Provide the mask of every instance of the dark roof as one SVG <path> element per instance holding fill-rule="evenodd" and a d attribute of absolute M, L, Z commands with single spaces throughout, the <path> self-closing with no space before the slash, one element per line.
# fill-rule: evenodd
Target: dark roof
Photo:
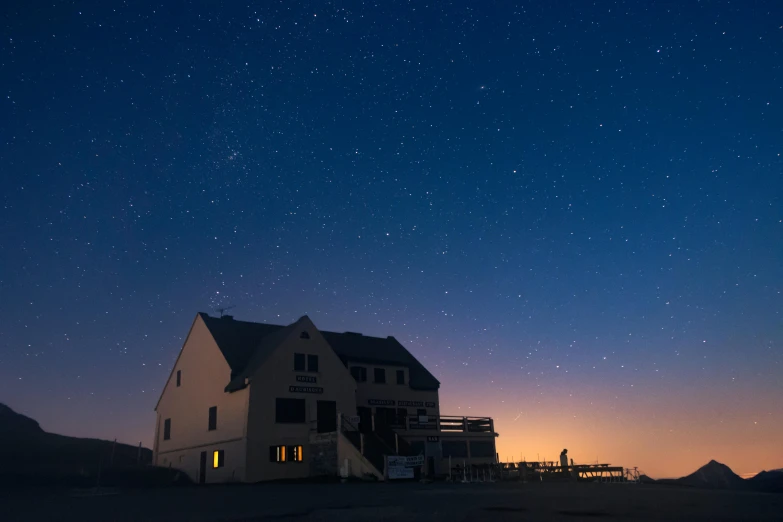
<path fill-rule="evenodd" d="M 229 317 L 217 318 L 204 313 L 199 313 L 231 368 L 231 383 L 227 386 L 226 391 L 234 391 L 243 388 L 245 378 L 250 376 L 261 365 L 299 321 L 286 326 L 259 323 L 235 320 Z M 409 384 L 413 389 L 438 389 L 440 383 L 412 354 L 393 337 L 382 338 L 366 336 L 354 333 L 320 332 L 345 364 L 349 361 L 404 366 L 409 369 Z"/>
<path fill-rule="evenodd" d="M 287 326 L 279 328 L 263 338 L 254 351 L 252 356 L 244 368 L 234 376 L 234 372 L 232 370 L 232 380 L 226 388 L 226 391 L 232 392 L 241 389 L 245 387 L 245 380 L 253 375 L 257 369 L 261 366 L 288 335 L 292 331 L 296 329 L 300 321 L 297 321 Z"/>
<path fill-rule="evenodd" d="M 284 326 L 235 320 L 229 316 L 221 318 L 212 317 L 205 313 L 199 313 L 224 356 L 231 369 L 232 379 L 245 370 L 258 347 L 267 336 L 284 328 Z"/>
<path fill-rule="evenodd" d="M 370 337 L 355 333 L 338 333 L 322 331 L 324 337 L 345 364 L 349 361 L 404 366 L 409 369 L 409 385 L 416 389 L 438 389 L 440 383 L 408 350 L 393 337 L 382 338 Z"/>

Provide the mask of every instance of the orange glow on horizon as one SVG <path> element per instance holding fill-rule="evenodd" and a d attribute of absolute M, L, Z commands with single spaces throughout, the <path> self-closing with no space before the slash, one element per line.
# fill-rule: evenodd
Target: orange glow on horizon
<path fill-rule="evenodd" d="M 783 450 L 778 437 L 783 430 L 783 417 L 772 413 L 781 411 L 774 400 L 757 398 L 750 390 L 742 400 L 721 396 L 738 393 L 736 389 L 724 392 L 705 390 L 685 396 L 669 391 L 651 396 L 634 396 L 602 397 L 600 402 L 593 397 L 599 393 L 585 393 L 585 398 L 576 399 L 568 394 L 498 400 L 491 396 L 473 396 L 458 387 L 443 386 L 441 390 L 441 415 L 492 416 L 497 434 L 496 447 L 500 461 L 557 461 L 563 448 L 568 448 L 568 455 L 577 464 L 604 463 L 629 468 L 638 467 L 641 472 L 653 478 L 668 478 L 688 475 L 713 459 L 726 464 L 737 474 L 754 474 L 760 471 L 783 467 Z"/>

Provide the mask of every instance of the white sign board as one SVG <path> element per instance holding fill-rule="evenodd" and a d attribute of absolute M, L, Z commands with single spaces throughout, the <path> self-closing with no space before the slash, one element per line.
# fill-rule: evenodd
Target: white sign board
<path fill-rule="evenodd" d="M 424 463 L 424 455 L 419 455 L 417 456 L 388 456 L 388 467 L 409 467 L 422 466 Z"/>
<path fill-rule="evenodd" d="M 397 479 L 409 479 L 414 478 L 414 473 L 413 468 L 405 467 L 394 466 L 388 468 L 388 477 L 390 480 Z"/>
<path fill-rule="evenodd" d="M 425 424 L 429 423 L 429 417 L 426 415 L 420 415 L 418 418 L 418 422 L 421 424 Z"/>
<path fill-rule="evenodd" d="M 356 415 L 358 416 L 344 416 L 343 418 L 348 422 L 354 425 L 358 425 L 360 422 L 360 416 Z"/>

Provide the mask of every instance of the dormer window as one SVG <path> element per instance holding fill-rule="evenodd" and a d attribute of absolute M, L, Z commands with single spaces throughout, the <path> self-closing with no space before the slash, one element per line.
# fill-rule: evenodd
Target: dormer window
<path fill-rule="evenodd" d="M 308 332 L 306 331 L 302 331 L 300 334 L 300 339 L 310 339 L 310 336 Z"/>

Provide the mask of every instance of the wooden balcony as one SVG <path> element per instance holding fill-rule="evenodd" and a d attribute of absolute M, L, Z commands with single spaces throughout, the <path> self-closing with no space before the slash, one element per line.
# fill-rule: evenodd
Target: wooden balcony
<path fill-rule="evenodd" d="M 398 431 L 409 432 L 426 432 L 446 434 L 455 434 L 459 433 L 474 434 L 495 435 L 493 419 L 488 417 L 431 416 L 424 417 L 408 417 L 398 419 L 388 426 Z"/>

